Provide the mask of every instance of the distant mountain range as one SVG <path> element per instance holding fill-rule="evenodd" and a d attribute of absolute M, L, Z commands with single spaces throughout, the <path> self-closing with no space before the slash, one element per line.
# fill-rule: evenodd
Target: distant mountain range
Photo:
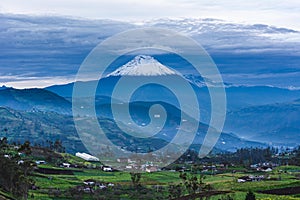
<path fill-rule="evenodd" d="M 215 147 L 216 151 L 231 151 L 244 147 L 264 147 L 269 144 L 273 145 L 294 146 L 298 145 L 300 125 L 299 107 L 299 91 L 264 86 L 260 87 L 230 87 L 226 88 L 229 107 L 225 128 Z M 71 114 L 71 98 L 73 83 L 65 85 L 54 86 L 43 89 L 30 89 L 20 90 L 2 87 L 0 93 L 1 127 L 7 128 L 7 132 L 1 130 L 1 134 L 17 141 L 28 139 L 37 143 L 44 143 L 52 138 L 61 139 L 69 152 L 74 152 L 78 149 L 85 149 L 76 132 Z M 165 102 L 161 99 L 175 98 L 173 94 L 165 88 L 150 85 L 142 89 L 133 96 L 129 106 L 132 118 L 138 125 L 149 124 L 148 110 L 152 104 L 161 104 L 167 112 L 168 118 L 163 131 L 150 140 L 136 140 L 121 132 L 114 122 L 114 118 L 111 111 L 111 91 L 121 76 L 128 76 L 138 80 L 146 76 L 154 78 L 178 76 L 175 71 L 163 65 L 153 58 L 145 56 L 139 56 L 112 72 L 99 81 L 105 88 L 97 88 L 95 99 L 96 112 L 100 123 L 110 131 L 106 132 L 114 142 L 125 148 L 130 148 L 133 143 L 142 147 L 147 148 L 155 143 L 157 148 L 172 139 L 181 121 L 179 104 L 174 101 Z M 203 97 L 210 98 L 205 93 L 208 89 L 203 85 L 199 85 L 201 77 L 195 83 L 195 76 L 186 77 L 202 102 L 203 111 L 209 117 L 209 99 L 203 101 Z M 204 136 L 208 127 L 204 121 L 199 123 L 199 128 L 192 146 L 198 146 L 202 144 Z M 120 99 L 116 101 L 119 108 L 128 106 L 128 102 L 124 102 Z M 80 82 L 87 87 L 94 82 Z M 82 102 L 91 97 L 82 95 Z M 148 69 L 150 64 L 154 64 L 157 68 Z M 130 124 L 125 124 L 129 130 Z"/>
<path fill-rule="evenodd" d="M 294 101 L 300 97 L 300 90 L 291 90 L 267 86 L 233 86 L 225 83 L 226 91 L 228 113 L 224 131 L 234 133 L 240 137 L 258 141 L 264 143 L 296 146 L 299 140 L 300 116 L 298 101 Z M 138 56 L 128 63 L 116 70 L 99 81 L 102 87 L 97 89 L 96 95 L 110 96 L 113 89 L 116 83 L 122 75 L 131 76 L 137 74 L 141 76 L 153 76 L 157 72 L 149 72 L 145 73 L 143 66 L 147 61 L 152 62 L 159 62 L 149 57 Z M 200 104 L 200 109 L 202 113 L 202 122 L 208 123 L 210 114 L 210 99 L 206 85 L 202 77 L 191 75 L 185 75 L 186 80 L 189 81 L 198 97 Z M 178 108 L 178 102 L 169 99 L 174 99 L 174 95 L 166 89 L 155 86 L 145 86 L 142 91 L 135 93 L 130 100 L 134 101 L 154 102 L 164 99 L 170 104 Z M 60 86 L 53 86 L 46 89 L 66 97 L 72 94 L 73 83 Z M 160 75 L 168 76 L 172 76 L 176 73 L 168 70 L 162 70 Z M 81 84 L 88 87 L 94 82 L 82 82 Z M 208 82 L 209 85 L 214 86 L 212 82 Z M 164 66 L 160 68 L 166 69 Z M 155 76 L 152 78 L 155 80 Z"/>
<path fill-rule="evenodd" d="M 31 89 L 19 90 L 11 88 L 3 88 L 0 92 L 1 99 L 0 104 L 2 113 L 0 122 L 2 127 L 8 127 L 7 136 L 10 138 L 19 141 L 28 139 L 37 143 L 44 143 L 48 140 L 55 138 L 62 140 L 68 151 L 74 152 L 76 148 L 74 143 L 80 146 L 80 150 L 84 148 L 80 143 L 80 139 L 76 132 L 71 114 L 71 99 L 66 97 L 72 93 L 72 84 L 56 86 L 44 89 Z M 154 138 L 146 140 L 135 139 L 122 132 L 116 125 L 111 110 L 111 99 L 110 95 L 114 86 L 122 75 L 143 80 L 144 75 L 154 79 L 159 77 L 178 76 L 175 72 L 159 63 L 155 59 L 145 56 L 139 56 L 129 63 L 116 70 L 100 81 L 105 87 L 98 90 L 95 99 L 96 110 L 99 121 L 104 127 L 108 126 L 107 133 L 112 141 L 124 148 L 128 148 L 132 147 L 133 143 L 141 149 L 151 146 L 159 147 L 172 140 L 177 129 L 180 125 L 181 117 L 181 113 L 178 106 L 162 101 L 156 101 L 164 96 L 167 98 L 173 97 L 172 94 L 165 89 L 150 85 L 146 90 L 147 92 L 152 91 L 155 95 L 149 100 L 144 90 L 129 103 L 118 100 L 116 106 L 120 108 L 129 106 L 132 118 L 139 126 L 149 124 L 148 110 L 152 104 L 160 104 L 165 108 L 168 118 L 161 132 L 157 134 Z M 258 142 L 242 139 L 235 134 L 222 133 L 221 137 L 215 147 L 219 151 L 233 151 L 236 149 L 244 147 L 265 147 L 264 141 Z M 200 146 L 208 127 L 205 123 L 199 123 L 199 128 L 192 146 Z M 191 86 L 197 91 L 203 90 L 206 88 L 201 88 L 190 82 Z M 87 87 L 93 82 L 81 82 Z M 149 64 L 157 66 L 149 71 Z M 129 130 L 131 124 L 125 124 Z M 93 97 L 83 97 L 82 102 L 84 99 Z M 64 97 L 57 95 L 63 93 Z M 138 73 L 140 76 L 133 76 Z M 155 144 L 151 140 L 155 140 Z"/>

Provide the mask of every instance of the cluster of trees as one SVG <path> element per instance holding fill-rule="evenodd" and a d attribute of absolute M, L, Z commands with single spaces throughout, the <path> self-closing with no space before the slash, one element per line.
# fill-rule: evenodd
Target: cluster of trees
<path fill-rule="evenodd" d="M 268 148 L 263 149 L 261 148 L 243 148 L 239 149 L 234 153 L 234 157 L 237 158 L 239 163 L 250 164 L 255 163 L 264 162 L 272 160 L 272 155 L 275 155 L 278 151 L 277 149 L 268 147 Z"/>
<path fill-rule="evenodd" d="M 241 165 L 249 166 L 250 164 L 274 161 L 275 163 L 276 158 L 274 158 L 274 156 L 278 151 L 278 150 L 274 148 L 269 147 L 267 148 L 243 148 L 239 149 L 235 152 L 228 152 L 219 154 L 210 158 L 211 161 L 215 160 L 218 163 L 222 162 L 223 163 L 231 163 Z"/>
<path fill-rule="evenodd" d="M 203 191 L 206 190 L 206 185 L 203 181 L 204 177 L 202 174 L 198 177 L 196 174 L 192 174 L 188 175 L 187 173 L 180 173 L 180 175 L 179 176 L 182 181 L 182 183 L 175 185 L 170 185 L 169 188 L 169 199 L 178 198 L 184 195 L 186 191 L 189 194 L 195 194 Z"/>
<path fill-rule="evenodd" d="M 267 162 L 271 162 L 281 164 L 285 164 L 287 163 L 295 165 L 300 165 L 300 147 L 296 148 L 292 150 L 288 148 L 285 149 L 281 148 L 281 149 L 270 147 L 266 147 L 268 148 L 244 148 L 240 149 L 233 153 L 231 153 L 223 154 L 223 159 L 224 159 L 233 163 L 240 164 L 244 164 L 245 166 L 249 166 L 249 164 Z"/>
<path fill-rule="evenodd" d="M 184 172 L 180 172 L 179 178 L 181 179 L 181 183 L 180 183 L 176 185 L 170 185 L 168 190 L 169 194 L 169 199 L 175 199 L 179 198 L 190 199 L 207 199 L 212 196 L 226 193 L 228 192 L 214 190 L 212 186 L 210 184 L 206 184 L 204 181 L 205 177 L 204 175 L 200 173 L 200 174 L 195 171 L 195 173 L 192 173 L 188 174 Z"/>
<path fill-rule="evenodd" d="M 56 141 L 54 142 L 50 140 L 48 140 L 46 141 L 48 145 L 48 148 L 53 151 L 55 151 L 61 153 L 65 153 L 65 148 L 62 143 L 62 141 L 61 141 L 57 139 L 58 140 L 54 140 Z"/>
<path fill-rule="evenodd" d="M 28 195 L 28 191 L 34 182 L 30 176 L 33 171 L 34 162 L 33 164 L 32 161 L 24 159 L 22 161 L 19 153 L 28 155 L 31 153 L 30 144 L 29 142 L 25 142 L 19 149 L 15 150 L 12 146 L 8 145 L 6 138 L 2 138 L 0 141 L 0 187 L 4 190 L 22 199 L 27 199 Z"/>
<path fill-rule="evenodd" d="M 197 158 L 197 152 L 190 150 L 185 153 L 181 158 L 177 160 L 177 163 L 182 163 L 186 161 L 192 161 L 195 163 L 217 163 L 230 164 L 243 165 L 247 167 L 252 164 L 256 163 L 271 162 L 280 164 L 284 164 L 288 163 L 294 165 L 300 165 L 300 146 L 294 149 L 280 149 L 271 147 L 263 148 L 243 148 L 239 149 L 235 152 L 228 152 L 210 155 L 207 157 L 201 159 Z"/>
<path fill-rule="evenodd" d="M 296 148 L 291 152 L 292 157 L 291 155 L 291 158 L 289 160 L 289 164 L 293 165 L 297 165 L 300 166 L 300 146 Z"/>
<path fill-rule="evenodd" d="M 183 163 L 187 161 L 193 161 L 193 163 L 209 162 L 216 163 L 229 163 L 240 164 L 249 165 L 249 163 L 256 163 L 270 161 L 275 160 L 274 155 L 278 153 L 279 151 L 277 148 L 269 147 L 265 148 L 243 148 L 239 149 L 235 152 L 225 152 L 216 154 L 212 154 L 207 157 L 200 159 L 198 156 L 198 152 L 192 149 L 187 150 L 176 162 L 177 163 Z"/>

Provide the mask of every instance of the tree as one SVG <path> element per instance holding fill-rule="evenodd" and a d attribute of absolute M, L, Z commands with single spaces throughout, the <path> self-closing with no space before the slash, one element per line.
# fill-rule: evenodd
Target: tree
<path fill-rule="evenodd" d="M 140 173 L 136 173 L 132 172 L 130 173 L 133 186 L 136 188 L 139 186 L 140 186 L 141 173 L 140 175 Z"/>
<path fill-rule="evenodd" d="M 182 184 L 179 184 L 175 185 L 169 185 L 168 191 L 169 193 L 169 197 L 170 199 L 174 199 L 175 197 L 175 199 L 181 197 L 182 193 Z"/>
<path fill-rule="evenodd" d="M 183 173 L 181 172 L 179 176 L 181 178 L 186 189 L 189 194 L 192 195 L 191 198 L 196 198 L 194 197 L 196 193 L 201 193 L 207 191 L 209 191 L 213 189 L 211 185 L 207 184 L 204 183 L 205 176 L 202 174 L 199 175 L 199 177 L 197 177 L 197 174 L 192 174 L 188 175 L 187 173 Z M 205 196 L 206 198 L 209 196 Z"/>
<path fill-rule="evenodd" d="M 1 139 L 0 142 L 0 148 L 3 149 L 7 147 L 8 146 L 8 142 L 6 137 L 5 137 Z"/>
<path fill-rule="evenodd" d="M 53 150 L 57 152 L 64 153 L 65 152 L 65 148 L 63 146 L 61 141 L 57 139 L 54 143 L 53 148 Z"/>
<path fill-rule="evenodd" d="M 200 174 L 199 179 L 196 174 L 192 174 L 189 176 L 186 174 L 188 173 L 180 173 L 179 177 L 181 178 L 186 188 L 189 193 L 190 194 L 194 194 L 198 191 L 201 191 L 205 189 L 206 187 L 205 183 L 203 182 L 204 178 L 205 178 L 203 174 Z"/>
<path fill-rule="evenodd" d="M 25 141 L 23 145 L 22 144 L 18 151 L 21 152 L 25 153 L 27 156 L 31 154 L 31 150 L 30 143 L 29 141 Z"/>
<path fill-rule="evenodd" d="M 28 193 L 29 189 L 34 183 L 34 182 L 30 177 L 31 174 L 33 170 L 33 167 L 30 161 L 26 161 L 23 163 L 17 162 L 20 161 L 20 156 L 17 154 L 10 154 L 10 156 L 9 157 L 5 157 L 5 149 L 0 148 L 0 186 L 1 188 L 17 197 L 21 197 L 21 199 L 27 199 L 28 197 Z M 26 143 L 23 150 L 26 150 L 30 143 Z M 9 144 L 7 148 L 10 148 Z M 12 153 L 12 149 L 8 149 L 11 151 Z"/>
<path fill-rule="evenodd" d="M 7 139 L 8 135 L 8 130 L 9 129 L 5 128 L 2 130 L 5 132 L 5 136 Z"/>
<path fill-rule="evenodd" d="M 19 177 L 17 177 L 18 181 L 17 183 L 16 181 L 16 187 L 14 192 L 13 193 L 18 196 L 23 197 L 23 199 L 27 199 L 28 197 L 28 192 L 30 188 L 34 183 L 34 181 L 30 178 L 29 177 L 24 175 L 25 174 L 20 173 Z"/>
<path fill-rule="evenodd" d="M 36 165 L 36 164 L 29 160 L 25 160 L 22 164 L 19 165 L 20 168 L 24 174 L 26 176 L 30 175 L 33 171 L 33 166 Z"/>
<path fill-rule="evenodd" d="M 256 198 L 253 192 L 251 191 L 249 191 L 246 195 L 246 196 L 245 200 L 255 200 Z"/>

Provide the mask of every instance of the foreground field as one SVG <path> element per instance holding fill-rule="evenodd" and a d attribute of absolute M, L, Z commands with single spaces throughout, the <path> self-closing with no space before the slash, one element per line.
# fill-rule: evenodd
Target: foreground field
<path fill-rule="evenodd" d="M 81 186 L 85 180 L 94 180 L 100 182 L 113 183 L 115 186 L 106 190 L 117 190 L 116 188 L 122 187 L 124 193 L 119 194 L 119 199 L 132 199 L 133 197 L 130 190 L 134 190 L 132 186 L 131 174 L 124 172 L 105 172 L 98 169 L 84 169 L 80 171 L 76 169 L 73 173 L 73 175 L 54 175 L 35 173 L 34 178 L 36 185 L 39 189 L 35 190 L 30 190 L 29 199 L 72 199 L 77 197 L 68 197 L 67 192 L 70 188 Z M 204 183 L 212 186 L 214 190 L 221 191 L 228 191 L 230 196 L 234 199 L 245 199 L 246 193 L 250 190 L 254 192 L 256 196 L 256 199 L 267 200 L 271 199 L 278 200 L 300 199 L 300 194 L 284 195 L 275 195 L 262 193 L 263 191 L 281 188 L 283 192 L 287 187 L 300 187 L 300 180 L 296 178 L 299 168 L 297 167 L 290 167 L 286 168 L 282 167 L 275 171 L 263 175 L 269 176 L 269 180 L 253 182 L 237 183 L 238 176 L 239 177 L 251 174 L 246 173 L 225 173 L 212 175 L 208 174 L 204 176 Z M 181 172 L 167 171 L 159 171 L 161 172 L 149 173 L 142 173 L 140 182 L 143 187 L 159 191 L 161 195 L 164 199 L 168 199 L 168 186 L 179 184 L 183 181 L 179 177 Z M 94 199 L 89 192 L 85 192 L 79 197 L 83 199 Z M 215 200 L 222 199 L 225 195 L 210 196 L 210 199 Z M 288 171 L 279 174 L 278 171 L 283 169 Z M 67 169 L 71 171 L 73 169 Z M 100 199 L 102 199 L 100 194 Z"/>

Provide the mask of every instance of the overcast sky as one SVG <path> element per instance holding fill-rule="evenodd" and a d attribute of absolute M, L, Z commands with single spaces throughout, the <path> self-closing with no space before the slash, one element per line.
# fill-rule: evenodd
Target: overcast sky
<path fill-rule="evenodd" d="M 7 13 L 29 14 L 46 15 L 63 15 L 87 18 L 126 20 L 141 21 L 156 18 L 163 18 L 167 17 L 172 18 L 184 17 L 205 18 L 217 18 L 227 20 L 234 22 L 249 23 L 261 23 L 300 30 L 300 0 L 255 0 L 251 1 L 233 0 L 209 0 L 205 1 L 197 0 L 152 0 L 148 1 L 136 0 L 51 0 L 1 0 L 0 5 L 0 13 Z"/>

